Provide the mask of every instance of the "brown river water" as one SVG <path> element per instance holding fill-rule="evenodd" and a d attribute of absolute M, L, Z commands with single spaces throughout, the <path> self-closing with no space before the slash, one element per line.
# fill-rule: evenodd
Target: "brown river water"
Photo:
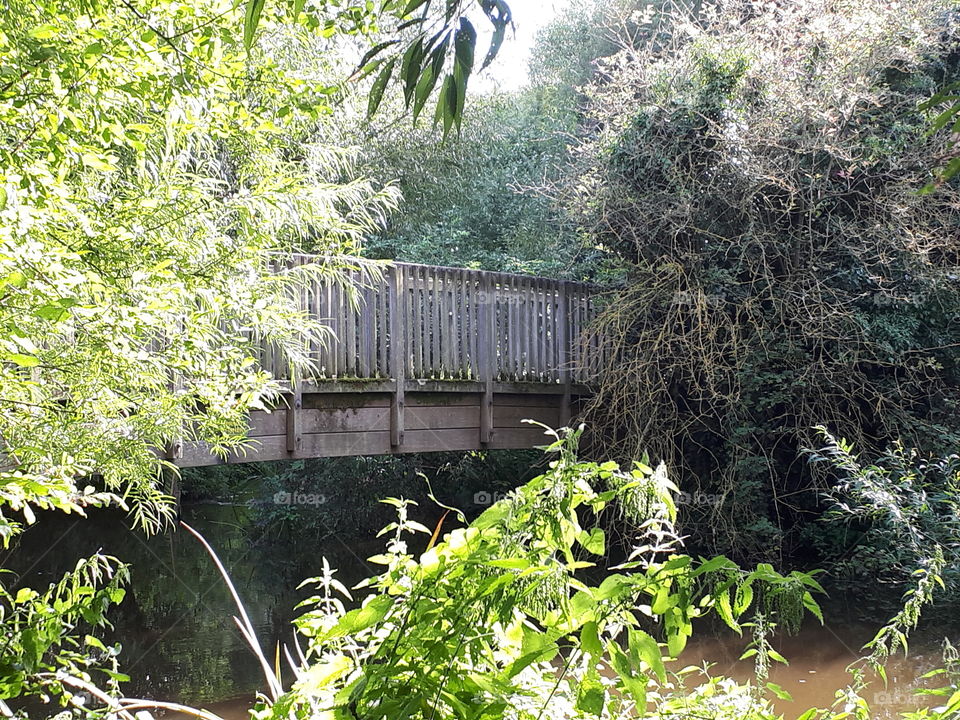
<path fill-rule="evenodd" d="M 796 636 L 776 639 L 773 646 L 790 661 L 789 666 L 777 665 L 771 668 L 770 681 L 779 685 L 793 697 L 791 701 L 777 700 L 774 707 L 788 719 L 798 716 L 809 707 L 829 707 L 835 701 L 835 692 L 849 682 L 848 665 L 859 657 L 858 648 L 872 636 L 872 629 L 864 624 L 850 624 L 839 627 L 824 627 L 810 623 Z M 899 719 L 901 712 L 934 705 L 932 700 L 914 695 L 915 690 L 936 685 L 918 678 L 941 663 L 940 639 L 922 630 L 915 638 L 909 655 L 891 658 L 887 665 L 888 687 L 876 678 L 864 695 L 871 707 L 875 720 Z M 738 661 L 747 642 L 733 634 L 725 633 L 693 639 L 676 666 L 711 664 L 710 675 L 724 675 L 746 683 L 753 679 L 753 665 L 748 661 Z M 245 720 L 251 701 L 248 696 L 202 706 L 228 720 Z M 187 718 L 174 713 L 166 717 Z"/>

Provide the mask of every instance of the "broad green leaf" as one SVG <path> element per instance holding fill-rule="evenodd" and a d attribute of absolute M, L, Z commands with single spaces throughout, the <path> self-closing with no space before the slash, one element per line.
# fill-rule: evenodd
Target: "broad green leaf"
<path fill-rule="evenodd" d="M 740 626 L 733 616 L 729 590 L 722 590 L 714 596 L 715 604 L 718 613 L 725 623 L 739 635 L 743 634 Z"/>
<path fill-rule="evenodd" d="M 720 555 L 712 558 L 700 564 L 690 577 L 697 577 L 701 575 L 717 571 L 723 569 L 739 569 L 735 563 L 724 556 Z"/>
<path fill-rule="evenodd" d="M 415 122 L 436 85 L 442 73 L 446 50 L 449 39 L 449 33 L 443 35 L 439 45 L 431 50 L 426 64 L 422 72 L 414 93 L 413 118 Z"/>
<path fill-rule="evenodd" d="M 598 627 L 596 621 L 591 620 L 584 624 L 581 629 L 580 636 L 581 646 L 583 650 L 595 658 L 599 658 L 604 650 L 599 636 Z"/>
<path fill-rule="evenodd" d="M 394 600 L 389 595 L 378 595 L 368 602 L 361 608 L 355 609 L 347 613 L 331 628 L 323 634 L 323 638 L 327 640 L 354 634 L 370 627 L 382 621 L 394 604 Z"/>
<path fill-rule="evenodd" d="M 785 665 L 789 665 L 788 661 L 782 654 L 771 648 L 768 651 L 769 657 L 775 661 L 781 663 Z"/>
<path fill-rule="evenodd" d="M 481 69 L 485 69 L 497 56 L 505 38 L 506 29 L 513 20 L 508 5 L 502 0 L 490 0 L 483 8 L 494 29 L 489 47 Z"/>
<path fill-rule="evenodd" d="M 605 532 L 600 528 L 592 528 L 589 532 L 583 531 L 579 534 L 578 539 L 579 543 L 589 552 L 595 555 L 602 556 L 605 551 Z"/>
<path fill-rule="evenodd" d="M 598 717 L 602 715 L 606 698 L 606 692 L 596 667 L 591 667 L 587 672 L 577 688 L 577 695 L 576 708 L 581 711 Z"/>
<path fill-rule="evenodd" d="M 407 48 L 402 57 L 400 73 L 400 78 L 403 83 L 403 90 L 405 106 L 409 107 L 410 103 L 413 98 L 419 76 L 422 69 L 423 51 L 423 43 L 422 38 L 418 38 Z"/>
<path fill-rule="evenodd" d="M 647 688 L 648 678 L 640 673 L 633 665 L 630 660 L 617 643 L 611 640 L 606 644 L 611 667 L 616 673 L 617 681 L 621 686 L 632 698 L 642 714 L 646 707 Z"/>
<path fill-rule="evenodd" d="M 736 592 L 736 599 L 733 606 L 733 612 L 734 616 L 739 618 L 750 606 L 753 600 L 754 594 L 751 582 L 745 582 L 737 587 Z"/>
<path fill-rule="evenodd" d="M 802 602 L 805 608 L 819 620 L 822 625 L 824 621 L 823 613 L 819 605 L 813 597 L 811 593 L 805 591 L 802 596 Z"/>
<path fill-rule="evenodd" d="M 30 30 L 29 35 L 34 38 L 41 40 L 50 39 L 59 33 L 57 26 L 50 24 L 43 24 Z"/>
<path fill-rule="evenodd" d="M 637 629 L 630 629 L 628 633 L 628 646 L 632 658 L 641 660 L 654 674 L 662 685 L 666 682 L 666 671 L 658 644 L 654 638 L 644 631 Z"/>
<path fill-rule="evenodd" d="M 671 657 L 676 658 L 682 653 L 686 646 L 689 636 L 685 633 L 675 630 L 675 631 L 667 633 L 667 643 L 668 651 Z"/>

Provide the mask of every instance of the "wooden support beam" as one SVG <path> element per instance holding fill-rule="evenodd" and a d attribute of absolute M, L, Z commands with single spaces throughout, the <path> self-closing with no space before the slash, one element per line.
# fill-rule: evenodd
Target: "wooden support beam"
<path fill-rule="evenodd" d="M 391 401 L 390 428 L 390 443 L 392 448 L 399 448 L 403 445 L 404 437 L 405 380 L 407 347 L 405 335 L 407 307 L 406 299 L 407 293 L 404 269 L 395 265 L 389 269 L 389 287 L 390 335 L 389 342 L 392 379 L 395 385 Z"/>
<path fill-rule="evenodd" d="M 292 453 L 298 452 L 302 447 L 303 442 L 302 435 L 302 391 L 299 379 L 295 378 L 292 382 L 292 391 L 288 401 L 288 408 L 286 414 L 286 444 L 287 452 Z"/>
<path fill-rule="evenodd" d="M 495 278 L 488 272 L 483 272 L 480 279 L 478 298 L 478 351 L 479 379 L 483 387 L 480 403 L 480 443 L 485 446 L 493 441 L 493 387 L 498 365 L 496 338 L 496 313 L 497 291 Z"/>
<path fill-rule="evenodd" d="M 167 443 L 165 455 L 167 460 L 176 461 L 183 458 L 183 442 L 182 438 L 177 438 Z"/>

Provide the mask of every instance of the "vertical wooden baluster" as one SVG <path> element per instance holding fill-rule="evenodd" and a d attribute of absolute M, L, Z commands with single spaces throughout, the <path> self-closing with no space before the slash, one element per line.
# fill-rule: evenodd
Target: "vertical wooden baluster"
<path fill-rule="evenodd" d="M 359 335 L 358 321 L 362 303 L 362 294 L 361 279 L 355 271 L 351 276 L 353 293 L 350 297 L 351 302 L 348 307 L 346 336 L 347 340 L 347 360 L 350 377 L 359 377 L 359 358 L 358 343 Z"/>
<path fill-rule="evenodd" d="M 453 380 L 456 376 L 457 368 L 456 355 L 457 341 L 455 319 L 456 321 L 456 292 L 455 273 L 451 269 L 444 272 L 445 282 L 445 290 L 444 295 L 446 300 L 445 307 L 444 326 L 446 338 L 446 377 Z"/>
<path fill-rule="evenodd" d="M 365 295 L 366 303 L 364 309 L 364 330 L 366 350 L 365 370 L 364 377 L 371 378 L 376 377 L 376 352 L 377 346 L 376 339 L 376 289 L 373 285 L 373 279 L 369 278 L 366 284 Z"/>
<path fill-rule="evenodd" d="M 509 347 L 507 329 L 509 322 L 509 285 L 507 280 L 504 276 L 500 275 L 495 278 L 495 293 L 493 301 L 496 319 L 495 378 L 499 380 L 507 380 L 509 361 Z"/>
<path fill-rule="evenodd" d="M 376 367 L 376 376 L 380 378 L 389 377 L 388 350 L 387 342 L 388 336 L 388 306 L 387 302 L 388 294 L 389 273 L 377 280 L 377 289 L 376 293 L 377 303 L 376 320 L 378 345 Z"/>
<path fill-rule="evenodd" d="M 458 308 L 456 316 L 458 329 L 458 376 L 462 379 L 469 379 L 470 373 L 469 334 L 470 325 L 469 320 L 469 289 L 468 284 L 472 279 L 468 271 L 461 269 L 458 273 L 457 291 L 458 295 Z"/>
<path fill-rule="evenodd" d="M 295 453 L 302 449 L 301 411 L 302 407 L 302 393 L 300 379 L 295 374 L 291 380 L 291 393 L 287 395 L 286 424 L 286 448 L 288 453 Z"/>
<path fill-rule="evenodd" d="M 311 295 L 310 299 L 311 315 L 313 320 L 320 322 L 326 325 L 322 312 L 322 299 L 323 287 L 318 278 L 313 278 L 310 283 L 310 287 Z M 312 349 L 311 355 L 315 360 L 317 367 L 317 375 L 322 378 L 326 375 L 327 369 L 323 349 L 322 336 L 317 339 L 317 343 Z"/>
<path fill-rule="evenodd" d="M 528 303 L 527 293 L 529 286 L 525 279 L 517 277 L 516 282 L 516 323 L 514 332 L 518 334 L 517 339 L 516 370 L 515 368 L 516 379 L 521 381 L 525 379 L 525 362 L 526 346 L 531 340 L 531 328 L 524 318 L 525 307 Z"/>
<path fill-rule="evenodd" d="M 580 326 L 581 338 L 582 365 L 585 379 L 589 377 L 592 360 L 590 350 L 589 325 L 590 319 L 590 304 L 588 298 L 581 294 L 580 302 L 581 306 Z"/>
<path fill-rule="evenodd" d="M 447 308 L 446 295 L 447 291 L 446 272 L 442 269 L 437 269 L 435 276 L 435 297 L 437 305 L 437 318 L 436 332 L 438 336 L 436 366 L 437 378 L 446 378 L 448 370 L 448 366 L 446 354 L 447 349 L 446 334 Z"/>
<path fill-rule="evenodd" d="M 533 321 L 531 329 L 532 338 L 531 343 L 531 372 L 530 379 L 539 383 L 542 373 L 545 354 L 545 345 L 548 329 L 543 321 L 542 314 L 544 310 L 543 283 L 537 279 L 532 279 L 531 283 L 532 291 L 532 309 Z"/>
<path fill-rule="evenodd" d="M 540 350 L 540 359 L 539 382 L 551 383 L 553 379 L 553 345 L 556 333 L 555 318 L 553 311 L 553 283 L 549 280 L 542 280 L 540 284 L 540 291 L 539 295 L 541 323 L 542 327 Z"/>
<path fill-rule="evenodd" d="M 512 276 L 510 282 L 511 286 L 509 336 L 512 345 L 510 371 L 512 376 L 511 380 L 521 380 L 522 364 L 521 360 L 523 336 L 523 329 L 520 317 L 521 286 L 518 277 Z"/>
<path fill-rule="evenodd" d="M 571 377 L 569 364 L 570 360 L 569 356 L 570 338 L 568 325 L 567 286 L 566 281 L 560 281 L 555 289 L 557 302 L 556 307 L 555 323 L 557 340 L 557 363 L 560 382 L 564 391 L 561 398 L 560 415 L 561 426 L 569 426 L 571 417 Z"/>
<path fill-rule="evenodd" d="M 468 290 L 467 303 L 469 319 L 469 326 L 467 338 L 469 361 L 469 375 L 472 380 L 479 380 L 477 352 L 477 338 L 479 333 L 478 297 L 482 294 L 477 286 L 478 276 L 475 271 L 469 271 L 468 276 Z"/>
<path fill-rule="evenodd" d="M 433 338 L 433 319 L 434 307 L 433 302 L 432 269 L 426 266 L 423 270 L 422 281 L 423 307 L 423 378 L 431 378 L 433 374 L 432 352 Z"/>
<path fill-rule="evenodd" d="M 457 379 L 460 375 L 461 367 L 459 345 L 459 293 L 461 286 L 459 270 L 451 270 L 448 275 L 450 282 L 449 322 L 448 326 L 450 330 L 450 348 L 449 352 L 450 362 L 450 379 Z"/>
<path fill-rule="evenodd" d="M 553 383 L 557 380 L 556 375 L 556 356 L 555 347 L 558 330 L 556 310 L 556 281 L 549 280 L 543 283 L 543 297 L 544 355 L 542 373 L 542 382 Z"/>
<path fill-rule="evenodd" d="M 389 294 L 391 325 L 390 331 L 392 376 L 394 383 L 394 390 L 391 401 L 390 424 L 391 447 L 399 448 L 404 442 L 405 375 L 407 350 L 404 340 L 406 335 L 402 324 L 406 316 L 404 284 L 404 272 L 402 266 L 393 266 L 390 270 L 390 283 Z"/>
<path fill-rule="evenodd" d="M 516 296 L 517 320 L 514 332 L 517 334 L 516 379 L 520 381 L 524 381 L 529 370 L 529 360 L 532 348 L 532 326 L 527 317 L 531 305 L 530 290 L 530 284 L 526 278 L 518 277 L 516 281 L 517 292 Z"/>
<path fill-rule="evenodd" d="M 423 276 L 424 316 L 423 320 L 424 324 L 424 378 L 434 378 L 435 365 L 434 356 L 434 343 L 436 302 L 435 293 L 435 270 L 428 265 L 424 269 Z"/>
<path fill-rule="evenodd" d="M 496 290 L 496 281 L 491 272 L 481 272 L 479 276 L 479 287 L 480 303 L 478 307 L 478 352 L 479 378 L 483 385 L 483 391 L 480 402 L 480 442 L 485 445 L 491 442 L 493 435 L 493 400 L 494 380 L 497 375 L 497 326 L 495 294 Z"/>
<path fill-rule="evenodd" d="M 343 357 L 345 352 L 343 342 L 344 325 L 343 320 L 344 289 L 342 284 L 345 280 L 338 278 L 332 289 L 332 304 L 331 309 L 335 334 L 333 349 L 334 353 L 334 361 L 335 373 L 337 377 L 342 377 L 344 373 L 344 366 Z"/>
<path fill-rule="evenodd" d="M 416 364 L 414 355 L 416 348 L 413 319 L 413 311 L 414 303 L 418 301 L 416 291 L 415 274 L 409 266 L 402 266 L 402 279 L 401 288 L 403 295 L 401 303 L 404 314 L 402 321 L 405 373 L 405 380 L 416 376 Z"/>
<path fill-rule="evenodd" d="M 330 330 L 324 352 L 327 378 L 337 377 L 337 345 L 336 306 L 336 296 L 335 291 L 336 279 L 332 276 L 326 278 L 324 285 L 324 295 L 325 301 L 324 316 Z"/>
<path fill-rule="evenodd" d="M 549 366 L 547 362 L 551 334 L 552 330 L 548 324 L 547 301 L 550 285 L 542 280 L 537 280 L 536 287 L 537 329 L 535 335 L 537 343 L 537 361 L 533 376 L 535 382 L 546 382 L 549 371 Z"/>
<path fill-rule="evenodd" d="M 431 377 L 438 379 L 442 377 L 441 338 L 441 307 L 440 298 L 442 285 L 439 268 L 430 268 L 432 280 L 431 306 L 431 343 L 432 347 L 431 360 Z"/>
<path fill-rule="evenodd" d="M 512 347 L 510 341 L 510 328 L 512 313 L 512 280 L 507 276 L 503 276 L 500 280 L 498 300 L 500 317 L 499 330 L 500 359 L 498 368 L 499 378 L 503 381 L 512 380 Z"/>
<path fill-rule="evenodd" d="M 423 301 L 422 290 L 422 276 L 423 268 L 419 266 L 411 266 L 410 279 L 412 287 L 411 306 L 412 325 L 407 328 L 406 336 L 412 344 L 413 378 L 423 378 L 423 318 L 422 305 Z"/>
<path fill-rule="evenodd" d="M 453 274 L 450 270 L 443 271 L 444 287 L 443 297 L 444 299 L 442 323 L 442 350 L 444 358 L 445 377 L 452 380 L 455 371 L 454 360 L 455 339 L 452 330 L 452 321 L 455 310 L 453 304 L 454 299 Z"/>
<path fill-rule="evenodd" d="M 377 293 L 379 289 L 375 284 L 375 279 L 371 278 L 368 281 L 369 286 L 367 289 L 367 307 L 366 311 L 367 319 L 367 323 L 366 332 L 368 337 L 367 350 L 367 377 L 372 378 L 376 377 L 377 349 Z"/>
<path fill-rule="evenodd" d="M 578 313 L 579 303 L 579 298 L 577 290 L 573 284 L 567 287 L 568 310 L 570 319 L 570 334 L 569 341 L 570 353 L 571 373 L 574 379 L 579 382 L 579 365 L 580 361 L 579 352 L 579 342 L 580 338 Z"/>

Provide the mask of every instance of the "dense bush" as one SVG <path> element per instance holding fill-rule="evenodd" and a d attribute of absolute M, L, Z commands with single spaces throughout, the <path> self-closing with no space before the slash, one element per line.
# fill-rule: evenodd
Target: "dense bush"
<path fill-rule="evenodd" d="M 689 531 L 715 548 L 762 554 L 801 550 L 803 512 L 816 509 L 819 469 L 801 461 L 801 448 L 813 445 L 815 424 L 841 430 L 864 449 L 879 450 L 895 439 L 924 451 L 950 452 L 960 444 L 960 343 L 960 218 L 956 187 L 945 183 L 934 195 L 919 195 L 946 149 L 945 140 L 928 137 L 929 119 L 916 106 L 957 74 L 957 31 L 950 1 L 925 0 L 907 5 L 806 0 L 792 3 L 731 2 L 672 19 L 672 33 L 629 38 L 630 48 L 607 60 L 590 91 L 589 113 L 573 176 L 559 193 L 592 243 L 619 259 L 629 278 L 616 290 L 597 330 L 608 343 L 591 417 L 611 453 L 637 457 L 643 450 L 670 463 L 686 489 L 720 497 L 717 503 L 692 508 Z"/>

